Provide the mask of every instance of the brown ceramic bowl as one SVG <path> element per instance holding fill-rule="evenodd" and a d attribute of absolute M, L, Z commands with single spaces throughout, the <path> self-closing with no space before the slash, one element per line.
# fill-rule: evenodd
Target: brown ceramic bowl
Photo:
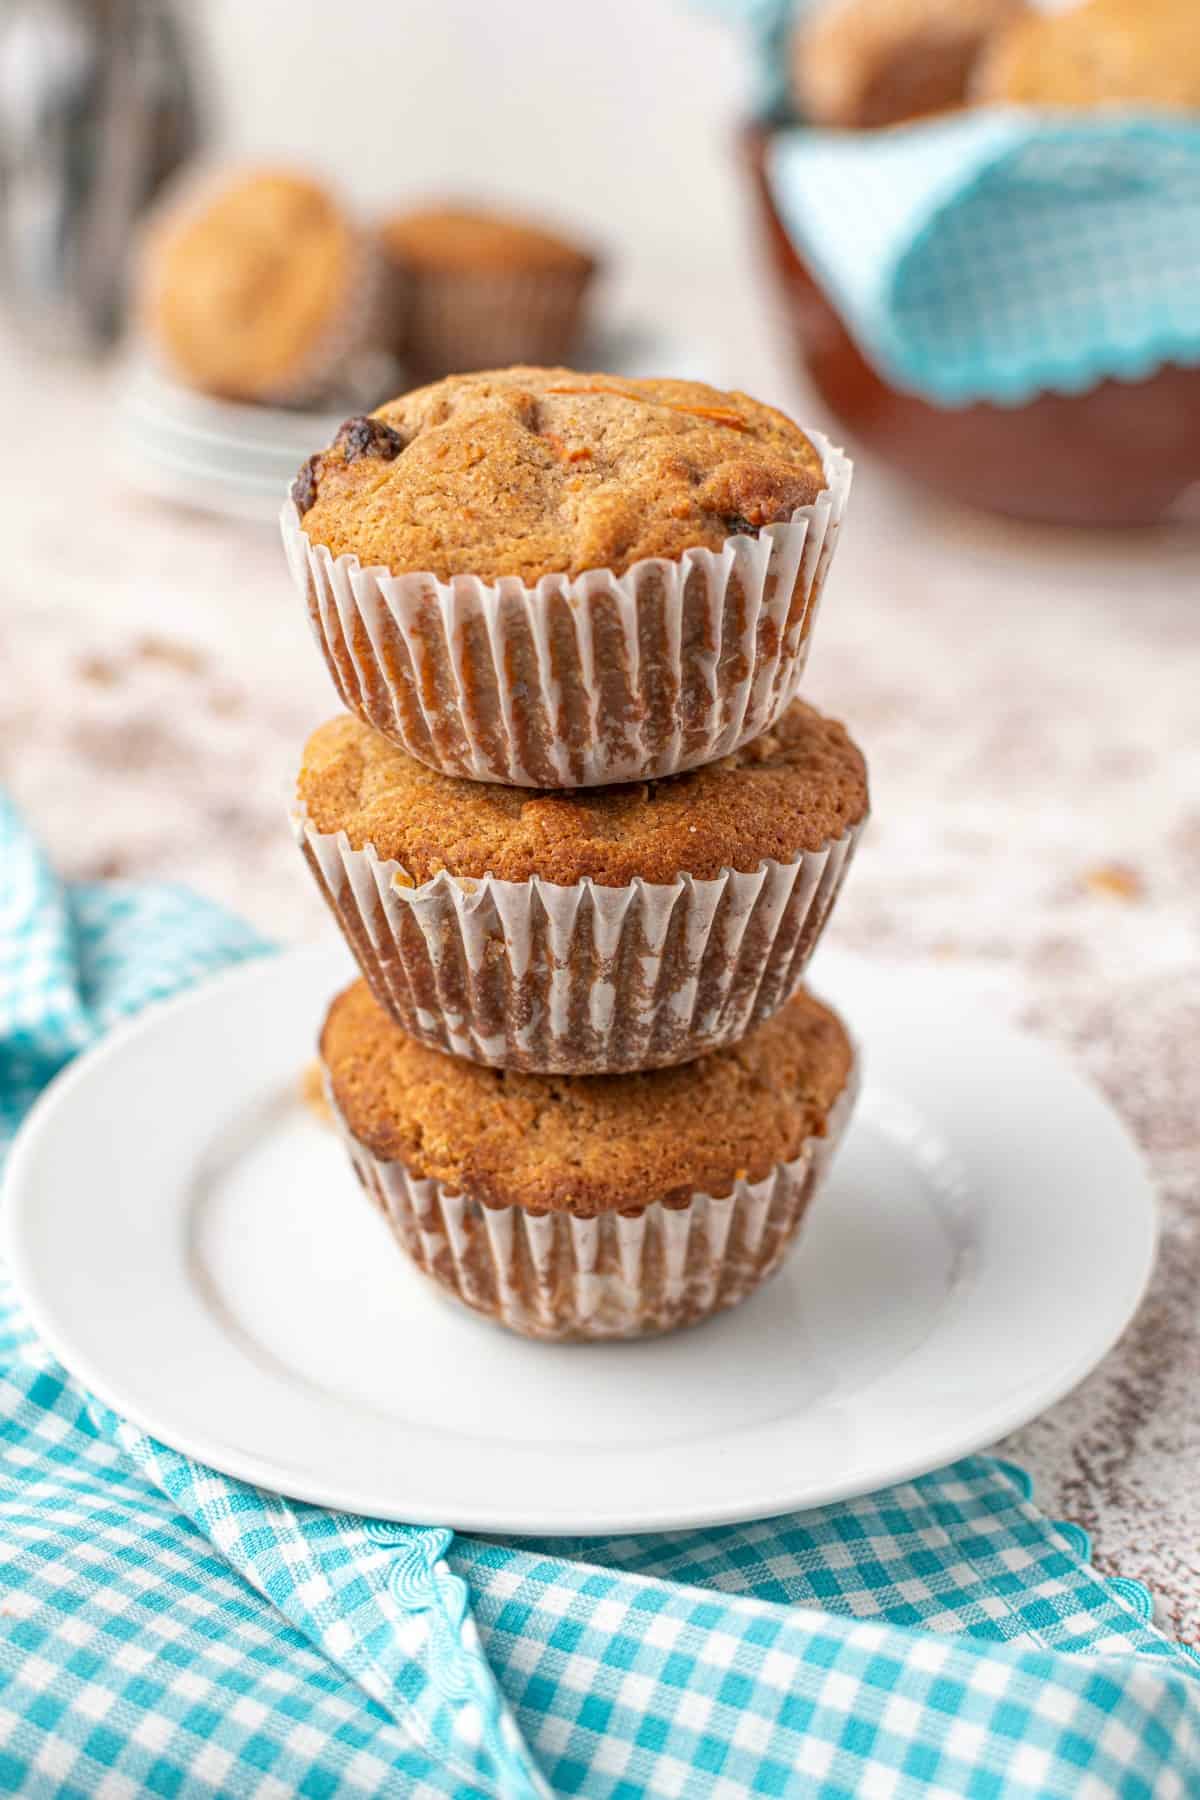
<path fill-rule="evenodd" d="M 787 333 L 799 361 L 829 407 L 862 444 L 918 480 L 958 500 L 1017 517 L 1072 524 L 1137 525 L 1159 521 L 1192 485 L 1200 482 L 1200 370 L 1170 365 L 1138 383 L 1109 380 L 1080 395 L 1045 394 L 1020 407 L 1005 408 L 983 403 L 951 410 L 891 388 L 862 356 L 840 316 L 793 247 L 777 211 L 765 177 L 769 130 L 753 125 L 742 133 L 741 154 L 762 223 Z"/>

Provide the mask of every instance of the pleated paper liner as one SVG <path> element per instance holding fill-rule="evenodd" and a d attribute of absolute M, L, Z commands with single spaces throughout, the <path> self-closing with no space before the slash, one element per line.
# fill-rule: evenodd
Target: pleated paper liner
<path fill-rule="evenodd" d="M 727 870 L 707 881 L 680 874 L 670 885 L 636 881 L 624 886 L 458 878 L 445 874 L 413 887 L 398 862 L 381 860 L 370 845 L 355 851 L 344 833 L 320 833 L 298 813 L 292 819 L 298 842 L 379 1003 L 407 1033 L 433 1048 L 493 1066 L 548 1073 L 612 1073 L 686 1062 L 734 1040 L 782 1006 L 795 991 L 839 891 L 862 826 L 791 862 L 765 861 L 750 874 Z"/>
<path fill-rule="evenodd" d="M 405 265 L 393 258 L 388 265 L 392 342 L 396 352 L 419 379 L 430 380 L 460 371 L 499 368 L 517 364 L 552 366 L 569 360 L 580 330 L 586 294 L 594 274 L 593 268 L 528 270 L 443 270 Z"/>
<path fill-rule="evenodd" d="M 340 697 L 348 709 L 422 762 L 446 774 L 519 786 L 570 788 L 660 778 L 714 761 L 768 730 L 797 693 L 850 485 L 852 464 L 815 432 L 828 484 L 817 500 L 754 536 L 731 535 L 720 550 L 688 549 L 677 561 L 649 557 L 619 576 L 602 568 L 574 576 L 546 575 L 532 587 L 511 576 L 489 584 L 467 573 L 442 582 L 428 573 L 394 574 L 309 542 L 294 502 L 286 502 L 281 521 L 288 561 Z"/>

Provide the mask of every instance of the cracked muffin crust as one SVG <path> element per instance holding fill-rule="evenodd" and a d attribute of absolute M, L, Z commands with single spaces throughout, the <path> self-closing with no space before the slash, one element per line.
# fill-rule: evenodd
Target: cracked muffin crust
<path fill-rule="evenodd" d="M 398 862 L 414 886 L 428 882 L 443 870 L 454 876 L 568 884 L 587 879 L 609 887 L 633 882 L 670 883 L 682 873 L 709 880 L 728 869 L 755 871 L 768 858 L 788 862 L 804 851 L 815 852 L 863 822 L 868 806 L 866 766 L 844 726 L 796 700 L 769 731 L 715 764 L 662 781 L 579 791 L 538 791 L 458 781 L 432 771 L 350 716 L 335 717 L 311 735 L 304 753 L 296 793 L 309 822 L 321 833 L 345 832 L 354 851 L 371 844 L 381 860 Z"/>
<path fill-rule="evenodd" d="M 643 557 L 677 558 L 690 546 L 718 550 L 730 535 L 752 534 L 812 503 L 826 485 L 821 455 L 787 416 L 740 393 L 727 393 L 696 382 L 620 379 L 559 369 L 515 368 L 447 379 L 387 403 L 366 420 L 349 420 L 329 447 L 305 464 L 292 491 L 307 537 L 337 556 L 353 552 L 364 566 L 431 573 L 442 580 L 467 572 L 490 582 L 509 574 L 533 584 L 543 575 L 606 568 L 619 575 Z"/>

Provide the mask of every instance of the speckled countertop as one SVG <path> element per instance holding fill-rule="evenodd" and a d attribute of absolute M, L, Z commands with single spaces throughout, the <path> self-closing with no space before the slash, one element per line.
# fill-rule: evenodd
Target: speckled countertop
<path fill-rule="evenodd" d="M 872 763 L 874 819 L 833 930 L 844 945 L 959 968 L 989 1001 L 1063 1046 L 1109 1095 L 1148 1151 L 1163 1194 L 1165 1233 L 1154 1290 L 1126 1338 L 1082 1388 L 1004 1446 L 1032 1470 L 1041 1506 L 1092 1531 L 1099 1567 L 1146 1581 L 1168 1630 L 1200 1640 L 1200 648 L 1200 536 L 1194 527 L 1108 537 L 1008 526 L 905 493 L 862 465 L 811 663 L 810 696 L 848 719 Z M 328 928 L 284 826 L 284 801 L 304 732 L 335 707 L 270 529 L 227 523 L 137 497 L 106 470 L 106 381 L 0 355 L 0 389 L 9 448 L 0 500 L 0 776 L 69 875 L 173 875 L 203 888 L 280 938 L 300 938 Z"/>

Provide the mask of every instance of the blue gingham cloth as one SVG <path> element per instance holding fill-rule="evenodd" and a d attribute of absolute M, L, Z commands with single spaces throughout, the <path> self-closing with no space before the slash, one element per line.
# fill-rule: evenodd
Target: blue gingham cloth
<path fill-rule="evenodd" d="M 1078 392 L 1105 378 L 1138 380 L 1166 363 L 1200 363 L 1200 127 L 1182 118 L 1131 113 L 1051 115 L 991 107 L 883 132 L 829 132 L 795 126 L 773 133 L 767 174 L 779 215 L 800 254 L 831 298 L 868 360 L 896 385 L 944 405 L 1022 403 L 1040 391 Z M 761 105 L 778 123 L 794 0 L 707 0 L 750 30 L 757 51 Z"/>
<path fill-rule="evenodd" d="M 1040 1516 L 1019 1470 L 980 1456 L 863 1500 L 744 1526 L 608 1540 L 487 1540 L 372 1521 L 289 1502 L 192 1463 L 92 1402 L 32 1334 L 10 1289 L 0 1281 L 0 1792 L 45 1800 L 373 1795 L 539 1797 L 797 1796 L 827 1800 L 1086 1796 L 1154 1800 L 1200 1793 L 1200 1664 L 1153 1627 L 1144 1589 L 1094 1574 L 1083 1533 Z M 17 820 L 0 799 L 0 1132 L 8 1136 L 37 1089 L 114 1021 L 225 962 L 266 948 L 242 924 L 176 887 L 59 886 Z"/>

